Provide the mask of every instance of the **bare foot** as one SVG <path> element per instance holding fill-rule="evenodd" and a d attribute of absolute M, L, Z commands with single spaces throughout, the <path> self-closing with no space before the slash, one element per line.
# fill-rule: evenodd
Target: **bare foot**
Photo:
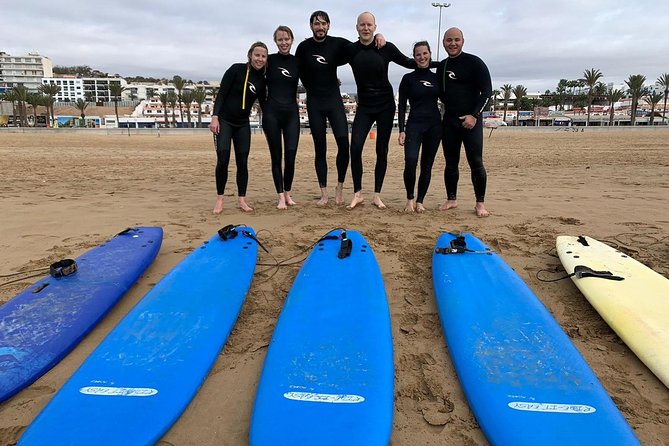
<path fill-rule="evenodd" d="M 220 194 L 217 198 L 215 206 L 213 210 L 213 214 L 215 215 L 219 215 L 223 211 L 224 205 L 224 196 Z"/>
<path fill-rule="evenodd" d="M 350 205 L 347 206 L 347 209 L 352 209 L 356 207 L 358 205 L 364 202 L 364 198 L 361 191 L 359 191 L 355 193 Z"/>
<path fill-rule="evenodd" d="M 277 209 L 284 210 L 288 208 L 285 197 L 284 193 L 279 193 L 278 196 L 278 200 Z"/>
<path fill-rule="evenodd" d="M 238 202 L 239 208 L 244 212 L 251 212 L 255 210 L 245 202 L 245 197 L 239 197 Z"/>
<path fill-rule="evenodd" d="M 335 204 L 338 205 L 342 205 L 344 202 L 343 187 L 343 183 L 338 183 L 335 189 Z"/>
<path fill-rule="evenodd" d="M 477 202 L 474 209 L 477 216 L 480 217 L 487 217 L 490 215 L 488 211 L 486 209 L 483 202 Z"/>
<path fill-rule="evenodd" d="M 440 206 L 439 206 L 438 210 L 442 211 L 452 209 L 457 208 L 458 205 L 456 200 L 447 200 Z"/>
<path fill-rule="evenodd" d="M 414 200 L 410 199 L 409 201 L 408 199 L 404 210 L 406 212 L 414 212 L 415 210 L 415 205 Z"/>
<path fill-rule="evenodd" d="M 320 199 L 316 201 L 316 205 L 320 207 L 322 207 L 326 206 L 329 200 L 329 198 L 327 188 L 323 187 L 321 189 L 321 197 Z"/>
<path fill-rule="evenodd" d="M 283 196 L 284 194 L 285 201 L 288 206 L 293 206 L 297 204 L 292 198 L 290 191 L 284 191 Z"/>
<path fill-rule="evenodd" d="M 375 193 L 373 199 L 373 205 L 380 209 L 386 209 L 386 205 L 384 204 L 380 198 L 380 194 L 379 193 Z"/>
<path fill-rule="evenodd" d="M 416 212 L 421 213 L 425 212 L 426 209 L 422 203 L 416 203 Z"/>

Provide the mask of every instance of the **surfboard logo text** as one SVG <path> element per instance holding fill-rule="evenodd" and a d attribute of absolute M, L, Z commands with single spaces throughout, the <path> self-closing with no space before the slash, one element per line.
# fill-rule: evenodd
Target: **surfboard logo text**
<path fill-rule="evenodd" d="M 364 402 L 365 400 L 364 396 L 349 394 L 330 394 L 306 392 L 286 392 L 283 396 L 288 399 L 293 400 L 311 402 L 329 403 L 338 404 L 354 404 Z"/>
<path fill-rule="evenodd" d="M 136 397 L 144 397 L 156 395 L 159 391 L 157 389 L 149 388 L 116 387 L 91 386 L 79 388 L 80 393 L 88 395 L 103 396 L 113 396 Z"/>
<path fill-rule="evenodd" d="M 508 407 L 512 409 L 524 411 L 559 413 L 582 414 L 587 414 L 596 412 L 595 408 L 591 406 L 579 404 L 551 403 L 539 403 L 529 402 L 513 401 L 508 403 Z"/>

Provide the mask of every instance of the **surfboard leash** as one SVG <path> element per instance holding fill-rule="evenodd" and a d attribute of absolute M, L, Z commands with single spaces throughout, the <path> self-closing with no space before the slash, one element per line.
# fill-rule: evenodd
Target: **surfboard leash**
<path fill-rule="evenodd" d="M 454 236 L 455 238 L 451 240 L 448 247 L 435 247 L 435 253 L 440 254 L 456 254 L 473 253 L 478 252 L 467 248 L 465 237 L 461 232 L 450 232 L 449 234 Z"/>
<path fill-rule="evenodd" d="M 254 234 L 247 230 L 243 229 L 239 229 L 240 226 L 247 226 L 243 224 L 229 224 L 218 230 L 217 232 L 219 236 L 223 241 L 232 240 L 240 233 L 250 238 L 256 242 L 260 248 L 264 250 L 266 253 L 271 255 L 267 248 L 262 244 Z"/>
<path fill-rule="evenodd" d="M 12 277 L 13 279 L 4 282 L 0 284 L 0 288 L 1 287 L 29 279 L 42 276 L 49 272 L 49 267 L 27 271 L 17 272 L 4 275 L 0 275 L 0 278 L 3 279 Z M 30 274 L 25 276 L 19 277 L 15 277 L 23 274 Z"/>
<path fill-rule="evenodd" d="M 596 270 L 584 265 L 578 265 L 574 267 L 574 272 L 555 279 L 543 279 L 538 275 L 542 272 L 551 272 L 545 269 L 538 270 L 536 276 L 537 280 L 547 283 L 555 282 L 574 277 L 578 279 L 589 277 L 617 281 L 625 280 L 625 278 L 620 276 L 615 275 L 610 271 L 604 271 Z M 554 274 L 557 271 L 553 271 Z"/>

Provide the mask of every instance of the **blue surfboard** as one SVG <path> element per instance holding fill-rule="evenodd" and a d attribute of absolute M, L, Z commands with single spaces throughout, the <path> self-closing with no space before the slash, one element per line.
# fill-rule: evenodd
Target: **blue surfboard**
<path fill-rule="evenodd" d="M 236 320 L 250 286 L 257 257 L 257 243 L 252 228 L 238 227 L 220 236 L 216 235 L 196 249 L 155 285 L 102 342 L 31 424 L 19 441 L 19 445 L 154 445 L 177 419 L 197 392 L 225 342 Z"/>
<path fill-rule="evenodd" d="M 374 255 L 363 236 L 355 231 L 334 230 L 317 243 L 297 275 L 283 307 L 268 350 L 256 396 L 250 432 L 250 445 L 387 445 L 390 439 L 393 409 L 393 357 L 390 318 L 382 276 Z"/>
<path fill-rule="evenodd" d="M 470 406 L 491 445 L 564 445 L 568 444 L 639 445 L 632 430 L 583 358 L 552 316 L 517 274 L 495 253 L 471 234 L 442 234 L 438 239 L 433 255 L 433 280 L 436 299 L 449 353 Z"/>
<path fill-rule="evenodd" d="M 137 227 L 128 229 L 72 261 L 68 259 L 55 263 L 51 269 L 52 275 L 40 280 L 0 307 L 0 402 L 4 401 L 32 383 L 53 367 L 77 345 L 80 341 L 107 313 L 136 281 L 156 257 L 161 245 L 163 230 L 158 227 Z"/>

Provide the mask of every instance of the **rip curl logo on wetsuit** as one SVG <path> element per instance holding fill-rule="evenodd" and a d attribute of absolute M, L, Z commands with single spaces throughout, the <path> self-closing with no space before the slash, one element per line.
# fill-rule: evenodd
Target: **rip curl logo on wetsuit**
<path fill-rule="evenodd" d="M 318 63 L 322 64 L 327 65 L 328 63 L 325 57 L 321 55 L 314 54 L 313 56 Z"/>
<path fill-rule="evenodd" d="M 255 94 L 256 93 L 256 89 L 255 85 L 249 82 L 248 87 L 251 92 Z"/>
<path fill-rule="evenodd" d="M 277 67 L 277 68 L 282 75 L 289 78 L 292 78 L 292 75 L 291 75 L 289 70 L 285 68 L 281 67 Z"/>
<path fill-rule="evenodd" d="M 435 85 L 431 82 L 427 80 L 421 80 L 420 83 L 424 86 L 429 88 L 433 88 L 434 86 Z"/>
<path fill-rule="evenodd" d="M 455 73 L 452 71 L 448 71 L 447 69 L 446 73 L 448 73 L 448 75 L 449 79 L 456 80 L 457 80 Z"/>

